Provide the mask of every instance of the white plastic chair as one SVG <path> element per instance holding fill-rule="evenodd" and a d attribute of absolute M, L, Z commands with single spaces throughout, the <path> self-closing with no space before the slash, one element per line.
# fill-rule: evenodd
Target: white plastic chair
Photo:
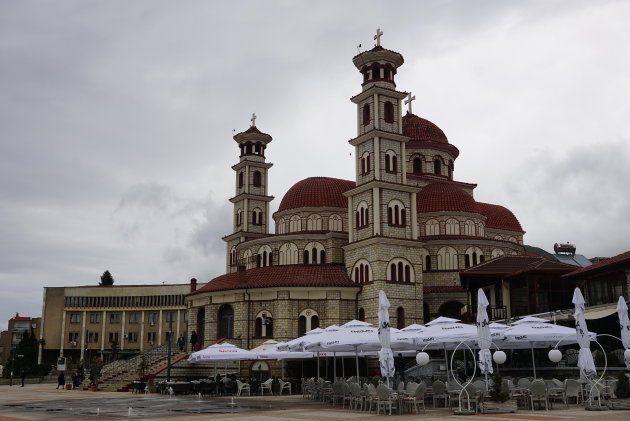
<path fill-rule="evenodd" d="M 251 397 L 251 393 L 250 384 L 243 382 L 237 379 L 236 382 L 238 387 L 237 396 L 241 396 L 241 395 L 243 391 L 247 391 L 247 395 Z"/>
<path fill-rule="evenodd" d="M 267 391 L 272 395 L 273 395 L 272 385 L 273 379 L 271 378 L 262 383 L 260 385 L 261 396 L 263 396 L 266 390 Z"/>
<path fill-rule="evenodd" d="M 287 390 L 289 395 L 293 394 L 292 393 L 291 387 L 292 387 L 291 383 L 283 380 L 282 379 L 278 379 L 278 380 L 280 387 L 279 395 L 282 395 L 283 391 L 286 390 Z"/>

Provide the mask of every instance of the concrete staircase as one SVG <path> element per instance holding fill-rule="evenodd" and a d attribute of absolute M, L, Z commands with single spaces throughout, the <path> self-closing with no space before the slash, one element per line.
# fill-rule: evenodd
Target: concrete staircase
<path fill-rule="evenodd" d="M 98 390 L 107 391 L 118 391 L 125 392 L 130 390 L 134 381 L 145 381 L 150 377 L 154 377 L 159 373 L 166 369 L 168 365 L 168 352 L 167 345 L 162 345 L 125 360 L 118 360 L 103 366 L 98 384 Z M 174 346 L 171 348 L 171 366 L 187 358 L 188 354 Z M 86 379 L 81 386 L 85 390 L 89 389 L 89 379 Z"/>

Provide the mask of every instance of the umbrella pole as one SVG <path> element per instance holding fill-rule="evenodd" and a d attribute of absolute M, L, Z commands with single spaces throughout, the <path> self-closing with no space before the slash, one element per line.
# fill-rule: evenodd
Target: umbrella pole
<path fill-rule="evenodd" d="M 337 353 L 333 352 L 333 377 L 335 382 L 337 380 L 336 369 L 336 354 Z"/>
<path fill-rule="evenodd" d="M 319 356 L 319 352 L 317 352 L 317 377 L 319 381 L 320 375 L 320 365 Z"/>
<path fill-rule="evenodd" d="M 446 344 L 444 343 L 445 361 L 446 373 L 447 377 L 447 381 L 450 381 L 449 370 L 448 353 L 446 348 Z"/>
<path fill-rule="evenodd" d="M 536 379 L 537 378 L 536 373 L 536 369 L 534 352 L 533 343 L 530 342 L 530 346 L 532 359 L 533 371 L 534 375 L 534 379 Z"/>
<path fill-rule="evenodd" d="M 284 380 L 285 376 L 285 360 L 281 360 L 282 373 L 282 377 Z"/>
<path fill-rule="evenodd" d="M 342 357 L 341 362 L 342 360 L 342 377 L 345 378 L 345 358 Z"/>
<path fill-rule="evenodd" d="M 357 383 L 359 383 L 360 385 L 359 376 L 359 366 L 358 353 L 358 349 L 355 345 L 355 351 L 356 367 L 356 371 Z"/>

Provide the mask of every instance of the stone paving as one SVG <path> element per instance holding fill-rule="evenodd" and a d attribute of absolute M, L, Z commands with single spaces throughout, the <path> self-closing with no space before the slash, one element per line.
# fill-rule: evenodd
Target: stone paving
<path fill-rule="evenodd" d="M 54 383 L 22 387 L 0 386 L 0 421 L 49 420 L 169 420 L 254 421 L 291 420 L 300 421 L 373 420 L 385 417 L 307 400 L 298 395 L 289 396 L 215 397 L 177 396 L 171 399 L 162 395 L 136 395 L 129 393 L 55 390 Z M 552 411 L 538 411 L 520 410 L 516 414 L 456 416 L 448 409 L 435 409 L 428 407 L 426 413 L 417 414 L 392 415 L 393 419 L 437 421 L 448 419 L 452 421 L 499 421 L 506 420 L 529 421 L 630 421 L 630 411 L 605 411 L 599 412 L 585 411 L 581 406 L 573 405 L 568 410 L 557 404 Z"/>

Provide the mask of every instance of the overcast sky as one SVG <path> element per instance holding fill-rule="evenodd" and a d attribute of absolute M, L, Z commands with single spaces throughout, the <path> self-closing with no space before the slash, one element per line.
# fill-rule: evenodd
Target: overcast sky
<path fill-rule="evenodd" d="M 360 92 L 361 76 L 351 62 L 359 44 L 369 50 L 377 26 L 383 30 L 382 46 L 400 52 L 406 59 L 397 76 L 398 89 L 415 93 L 414 112 L 440 126 L 461 153 L 455 164 L 455 179 L 478 184 L 475 199 L 510 207 L 526 230 L 525 243 L 551 250 L 554 242 L 573 242 L 586 257 L 615 255 L 628 250 L 630 166 L 630 2 L 615 1 L 399 1 L 395 2 L 285 1 L 54 1 L 7 0 L 0 3 L 0 286 L 0 330 L 14 314 L 40 316 L 43 286 L 96 285 L 102 272 L 109 268 L 117 284 L 188 282 L 192 276 L 204 282 L 224 272 L 225 246 L 220 237 L 230 233 L 234 174 L 230 167 L 238 161 L 238 150 L 231 133 L 247 130 L 252 112 L 257 113 L 257 127 L 275 138 L 267 149 L 273 212 L 290 185 L 311 175 L 353 179 L 353 148 L 346 142 L 356 135 L 356 109 L 348 98 Z"/>

